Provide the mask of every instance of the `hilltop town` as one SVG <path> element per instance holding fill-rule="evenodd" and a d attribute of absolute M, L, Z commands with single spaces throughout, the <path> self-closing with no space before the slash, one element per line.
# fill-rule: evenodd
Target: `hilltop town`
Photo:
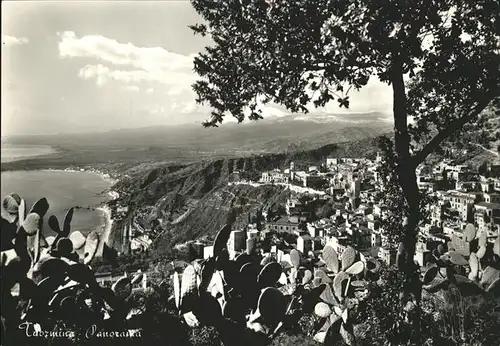
<path fill-rule="evenodd" d="M 298 167 L 293 161 L 287 166 L 261 172 L 259 179 L 253 181 L 244 178 L 244 172 L 236 170 L 231 173 L 227 186 L 246 185 L 256 188 L 272 185 L 282 187 L 289 196 L 284 203 L 264 208 L 265 201 L 261 201 L 262 206 L 249 214 L 245 227 L 233 228 L 228 245 L 230 257 L 234 258 L 251 248 L 258 247 L 262 253 L 273 256 L 280 262 L 285 261 L 290 251 L 295 248 L 307 259 L 317 259 L 326 243 L 332 246 L 340 256 L 349 245 L 369 257 L 375 257 L 389 265 L 396 262 L 396 251 L 385 234 L 382 223 L 387 214 L 387 207 L 376 198 L 381 178 L 378 169 L 384 159 L 378 152 L 375 159 L 345 157 L 327 158 L 319 165 Z M 489 164 L 481 166 L 479 170 L 460 164 L 455 164 L 450 160 L 443 160 L 434 165 L 421 165 L 417 171 L 419 188 L 434 197 L 434 203 L 429 206 L 429 218 L 421 224 L 415 260 L 423 268 L 440 243 L 444 245 L 456 238 L 463 239 L 467 224 L 474 224 L 479 234 L 485 232 L 488 241 L 493 243 L 500 234 L 500 164 Z M 152 243 L 156 233 L 140 226 L 140 222 L 131 222 L 127 229 L 131 251 L 136 253 L 147 250 Z M 208 258 L 213 255 L 212 236 L 204 236 L 197 240 L 177 245 L 178 249 L 187 247 L 194 258 Z M 120 214 L 125 215 L 127 207 L 118 207 Z"/>

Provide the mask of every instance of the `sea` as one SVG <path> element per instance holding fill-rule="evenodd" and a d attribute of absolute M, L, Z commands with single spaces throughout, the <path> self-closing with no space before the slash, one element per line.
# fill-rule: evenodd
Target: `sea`
<path fill-rule="evenodd" d="M 35 145 L 7 145 L 2 142 L 1 155 L 1 163 L 8 162 L 44 155 L 52 154 L 57 151 L 49 146 Z"/>
<path fill-rule="evenodd" d="M 101 205 L 110 198 L 106 191 L 111 187 L 112 182 L 99 174 L 89 172 L 73 171 L 43 170 L 25 171 L 21 170 L 1 172 L 1 192 L 2 200 L 5 195 L 15 192 L 25 200 L 27 212 L 37 200 L 43 197 L 47 198 L 50 206 L 48 213 L 44 220 L 43 234 L 47 236 L 55 234 L 48 225 L 48 219 L 51 214 L 57 216 L 61 227 L 67 211 L 72 207 L 76 207 L 71 225 L 71 231 L 79 230 L 85 235 L 95 229 L 101 234 L 110 221 L 109 211 Z M 2 148 L 2 163 L 5 155 L 5 160 L 12 161 L 26 158 L 26 146 L 20 147 Z M 29 157 L 50 153 L 51 148 L 31 146 Z"/>

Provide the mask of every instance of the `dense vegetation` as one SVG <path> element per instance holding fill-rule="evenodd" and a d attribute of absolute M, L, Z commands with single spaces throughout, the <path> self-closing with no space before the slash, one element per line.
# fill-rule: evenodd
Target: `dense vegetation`
<path fill-rule="evenodd" d="M 349 246 L 340 257 L 329 244 L 322 251 L 323 264 L 303 256 L 295 249 L 290 250 L 290 264 L 279 263 L 272 255 L 262 256 L 257 243 L 247 242 L 247 251 L 230 261 L 225 247 L 231 231 L 230 225 L 223 226 L 214 239 L 214 256 L 202 261 L 185 258 L 189 262 L 175 261 L 172 266 L 167 260 L 151 263 L 146 273 L 149 279 L 146 287 L 140 285 L 144 273 L 131 277 L 123 276 L 110 287 L 97 284 L 91 264 L 100 241 L 91 234 L 85 238 L 80 233 L 71 231 L 72 208 L 61 225 L 54 216 L 49 217 L 49 225 L 58 233 L 55 242 L 48 244 L 42 234 L 43 218 L 49 210 L 49 202 L 42 198 L 27 212 L 24 200 L 14 193 L 5 197 L 2 204 L 8 218 L 2 220 L 2 264 L 1 268 L 2 292 L 2 344 L 31 345 L 105 345 L 136 345 L 153 344 L 194 346 L 211 345 L 313 345 L 322 343 L 344 345 L 385 345 L 387 341 L 399 345 L 415 344 L 424 345 L 491 345 L 499 338 L 497 309 L 499 304 L 500 284 L 500 242 L 491 247 L 482 236 L 477 237 L 473 226 L 467 228 L 466 237 L 469 247 L 455 238 L 447 249 L 438 247 L 435 252 L 436 260 L 425 272 L 423 277 L 421 329 L 411 329 L 404 323 L 415 310 L 409 306 L 401 311 L 400 304 L 405 304 L 399 293 L 405 277 L 394 268 L 385 268 L 377 259 L 367 258 Z M 470 279 L 460 276 L 460 267 L 469 265 L 461 256 L 466 253 L 470 256 Z M 128 263 L 127 258 L 115 259 L 107 255 L 103 260 L 119 266 Z M 13 295 L 11 289 L 17 286 L 18 295 Z M 280 243 L 292 239 L 276 239 Z"/>

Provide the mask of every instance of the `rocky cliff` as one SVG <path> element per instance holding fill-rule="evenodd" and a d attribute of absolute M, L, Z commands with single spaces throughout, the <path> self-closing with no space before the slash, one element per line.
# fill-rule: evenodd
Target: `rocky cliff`
<path fill-rule="evenodd" d="M 240 179 L 257 180 L 262 171 L 278 168 L 287 168 L 292 160 L 298 168 L 321 164 L 328 157 L 374 157 L 377 149 L 376 138 L 327 145 L 313 150 L 290 151 L 280 154 L 272 154 L 254 155 L 249 157 L 211 160 L 207 160 L 185 165 L 158 166 L 148 169 L 137 169 L 129 172 L 129 177 L 115 185 L 122 195 L 120 205 L 129 205 L 129 213 L 125 220 L 115 223 L 114 247 L 121 251 L 125 250 L 119 231 L 129 222 L 138 227 L 154 231 L 156 239 L 153 248 L 158 253 L 168 252 L 174 244 L 214 233 L 225 223 L 231 210 L 236 214 L 236 225 L 242 225 L 247 221 L 248 213 L 275 203 L 281 203 L 286 200 L 287 194 L 281 186 L 268 186 L 254 187 L 247 185 L 238 185 L 228 186 L 228 182 L 234 177 L 233 173 L 238 171 Z"/>

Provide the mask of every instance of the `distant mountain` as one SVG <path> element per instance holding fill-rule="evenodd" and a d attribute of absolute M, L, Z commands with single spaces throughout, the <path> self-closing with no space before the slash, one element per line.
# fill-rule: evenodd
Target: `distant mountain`
<path fill-rule="evenodd" d="M 132 129 L 123 129 L 100 133 L 67 134 L 35 136 L 19 136 L 8 138 L 5 143 L 16 145 L 47 145 L 59 150 L 58 154 L 47 157 L 20 161 L 2 167 L 2 170 L 15 169 L 45 168 L 46 163 L 50 163 L 50 168 L 59 168 L 71 165 L 80 166 L 111 163 L 129 168 L 145 162 L 192 162 L 203 159 L 230 157 L 243 157 L 258 153 L 275 153 L 313 149 L 327 144 L 359 140 L 390 132 L 393 124 L 385 120 L 384 115 L 380 113 L 346 114 L 329 114 L 315 113 L 306 115 L 272 116 L 259 121 L 247 121 L 241 124 L 226 123 L 217 128 L 204 128 L 199 124 L 191 124 L 171 126 L 162 126 Z"/>
<path fill-rule="evenodd" d="M 281 123 L 291 121 L 309 122 L 323 124 L 334 123 L 340 125 L 346 125 L 351 126 L 354 124 L 360 125 L 373 124 L 380 126 L 391 126 L 393 122 L 392 115 L 379 112 L 359 113 L 339 113 L 313 112 L 315 113 L 303 114 L 290 114 L 286 116 L 275 117 L 271 117 L 266 121 Z"/>

